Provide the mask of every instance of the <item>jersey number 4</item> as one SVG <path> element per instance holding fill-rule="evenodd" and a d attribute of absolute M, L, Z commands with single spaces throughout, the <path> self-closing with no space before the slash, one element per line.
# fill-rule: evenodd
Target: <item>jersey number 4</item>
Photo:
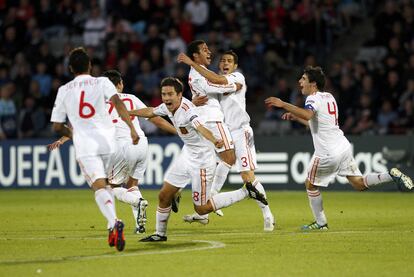
<path fill-rule="evenodd" d="M 336 104 L 335 102 L 331 102 L 332 106 L 331 108 L 329 101 L 327 104 L 328 109 L 328 113 L 334 116 L 335 120 L 335 125 L 338 125 L 338 113 L 337 109 Z"/>
<path fill-rule="evenodd" d="M 127 102 L 128 104 L 129 102 L 129 109 L 127 108 L 127 110 L 135 110 L 134 109 L 133 101 L 132 100 L 128 98 L 126 98 L 122 99 L 122 100 L 127 107 Z M 110 103 L 109 114 L 112 114 L 112 112 L 114 108 L 114 105 L 111 101 Z M 118 119 L 112 119 L 113 123 L 117 123 L 118 121 Z M 136 116 L 130 116 L 131 120 L 132 121 L 135 117 Z"/>

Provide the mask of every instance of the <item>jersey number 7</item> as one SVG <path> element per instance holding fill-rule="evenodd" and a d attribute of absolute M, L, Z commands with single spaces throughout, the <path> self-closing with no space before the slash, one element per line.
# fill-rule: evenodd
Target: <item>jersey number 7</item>
<path fill-rule="evenodd" d="M 132 102 L 132 100 L 128 98 L 126 98 L 122 99 L 122 100 L 127 107 L 126 103 L 129 103 L 129 109 L 127 108 L 128 111 L 133 110 L 134 110 L 133 100 Z M 112 102 L 108 102 L 110 103 L 109 114 L 111 114 L 114 108 L 114 104 Z M 112 119 L 113 123 L 117 123 L 118 121 L 118 119 Z M 130 116 L 131 121 L 136 117 L 134 116 Z"/>
<path fill-rule="evenodd" d="M 330 104 L 328 101 L 327 105 L 328 109 L 328 113 L 334 116 L 335 120 L 335 125 L 338 125 L 338 113 L 335 102 L 331 102 L 332 106 L 332 110 Z"/>

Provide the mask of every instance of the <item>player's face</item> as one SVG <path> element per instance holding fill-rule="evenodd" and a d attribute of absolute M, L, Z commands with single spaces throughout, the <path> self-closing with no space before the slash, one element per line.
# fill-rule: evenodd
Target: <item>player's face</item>
<path fill-rule="evenodd" d="M 301 89 L 301 93 L 304 95 L 309 95 L 313 93 L 313 90 L 314 84 L 309 82 L 308 76 L 305 74 L 303 74 L 299 81 L 299 85 Z"/>
<path fill-rule="evenodd" d="M 163 102 L 167 107 L 168 110 L 173 113 L 174 112 L 178 109 L 181 103 L 181 93 L 177 93 L 174 88 L 173 86 L 163 86 L 161 89 L 161 97 Z"/>
<path fill-rule="evenodd" d="M 199 53 L 197 53 L 196 58 L 197 59 L 196 62 L 200 64 L 205 66 L 210 65 L 211 61 L 211 53 L 208 47 L 204 42 L 203 44 L 199 45 Z"/>
<path fill-rule="evenodd" d="M 219 64 L 219 68 L 221 73 L 227 75 L 225 74 L 229 74 L 235 71 L 237 67 L 237 63 L 236 65 L 234 59 L 233 55 L 228 54 L 224 54 L 221 58 Z"/>

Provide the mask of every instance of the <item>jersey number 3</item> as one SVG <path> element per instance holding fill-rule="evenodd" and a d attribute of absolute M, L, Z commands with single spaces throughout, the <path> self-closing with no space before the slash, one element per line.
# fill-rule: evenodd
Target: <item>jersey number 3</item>
<path fill-rule="evenodd" d="M 335 125 L 338 125 L 338 113 L 337 108 L 335 102 L 331 102 L 332 106 L 332 108 L 329 102 L 327 104 L 328 109 L 328 113 L 334 116 L 335 120 Z"/>

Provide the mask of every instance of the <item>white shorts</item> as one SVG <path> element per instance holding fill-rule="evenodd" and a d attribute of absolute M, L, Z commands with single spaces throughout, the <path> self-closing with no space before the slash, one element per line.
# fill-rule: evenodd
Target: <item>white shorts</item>
<path fill-rule="evenodd" d="M 104 154 L 106 155 L 89 156 L 77 158 L 78 163 L 82 173 L 89 186 L 91 186 L 98 179 L 107 179 L 107 174 L 108 170 L 112 167 L 112 158 L 113 154 Z"/>
<path fill-rule="evenodd" d="M 206 204 L 208 199 L 210 198 L 210 192 L 215 170 L 215 161 L 211 159 L 211 163 L 204 167 L 199 167 L 195 166 L 189 162 L 186 153 L 182 152 L 178 158 L 170 165 L 165 175 L 164 180 L 168 183 L 178 188 L 184 188 L 187 184 L 192 183 L 192 193 L 193 203 L 198 206 Z"/>
<path fill-rule="evenodd" d="M 108 174 L 108 180 L 110 184 L 119 185 L 127 182 L 130 176 L 135 179 L 142 181 L 147 165 L 148 141 L 146 137 L 141 137 L 138 144 L 134 145 L 129 141 L 119 145 L 117 150 L 113 157 L 112 166 Z"/>
<path fill-rule="evenodd" d="M 313 185 L 318 186 L 327 187 L 329 184 L 337 175 L 345 177 L 348 176 L 363 176 L 357 165 L 355 160 L 353 156 L 352 149 L 350 148 L 341 154 L 336 156 L 326 157 L 321 158 L 314 155 L 311 160 L 308 169 L 308 179 Z"/>
<path fill-rule="evenodd" d="M 222 122 L 216 121 L 218 122 L 206 122 L 205 125 L 213 134 L 217 139 L 222 139 L 224 143 L 224 145 L 220 148 L 215 147 L 215 150 L 218 154 L 227 150 L 234 149 L 234 143 L 229 130 L 226 124 Z"/>
<path fill-rule="evenodd" d="M 242 129 L 231 131 L 231 134 L 234 141 L 235 147 L 236 163 L 238 172 L 253 171 L 257 168 L 256 153 L 254 141 L 254 136 L 253 131 L 251 127 L 247 125 L 242 127 Z"/>

